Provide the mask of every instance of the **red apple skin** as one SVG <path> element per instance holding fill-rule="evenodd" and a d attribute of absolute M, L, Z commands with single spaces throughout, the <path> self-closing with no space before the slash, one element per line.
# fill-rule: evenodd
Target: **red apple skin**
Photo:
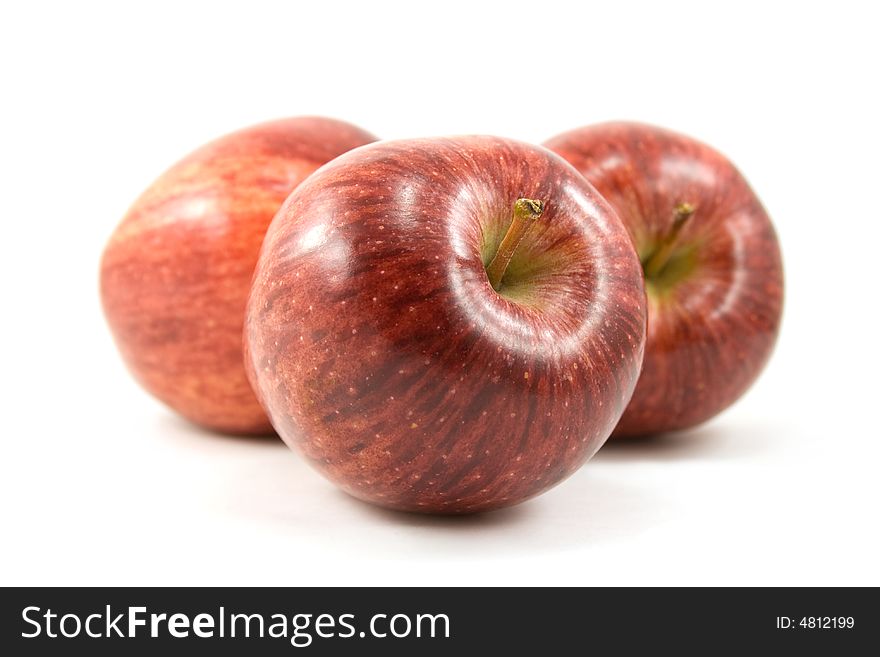
<path fill-rule="evenodd" d="M 373 136 L 345 122 L 317 117 L 299 117 L 266 123 L 235 132 L 201 147 L 169 169 L 142 194 L 113 233 L 103 253 L 100 272 L 100 289 L 104 311 L 117 345 L 130 371 L 146 390 L 192 422 L 217 431 L 233 434 L 269 434 L 273 431 L 248 382 L 243 364 L 242 337 L 244 310 L 259 249 L 269 223 L 291 190 L 321 165 L 348 150 L 375 140 Z"/>
<path fill-rule="evenodd" d="M 612 209 L 572 167 L 546 149 L 491 136 L 379 142 L 342 156 L 319 171 L 290 196 L 272 224 L 257 267 L 246 318 L 246 356 L 254 387 L 281 437 L 331 480 L 356 498 L 397 510 L 449 514 L 485 511 L 516 504 L 550 488 L 580 467 L 606 440 L 630 397 L 641 363 L 647 306 L 639 265 L 626 231 Z M 520 196 L 546 201 L 546 211 L 520 243 L 499 294 L 490 285 L 484 268 L 511 221 L 513 204 Z"/>
<path fill-rule="evenodd" d="M 574 165 L 615 208 L 629 230 L 642 262 L 671 227 L 676 205 L 689 202 L 696 210 L 684 225 L 677 239 L 679 262 L 690 262 L 690 270 L 665 289 L 647 280 L 649 317 L 644 366 L 633 397 L 613 436 L 637 436 L 688 428 L 708 420 L 736 401 L 753 383 L 768 361 L 779 331 L 783 301 L 783 269 L 778 241 L 769 217 L 742 175 L 722 154 L 688 137 L 648 125 L 614 122 L 577 129 L 546 141 L 545 145 Z"/>

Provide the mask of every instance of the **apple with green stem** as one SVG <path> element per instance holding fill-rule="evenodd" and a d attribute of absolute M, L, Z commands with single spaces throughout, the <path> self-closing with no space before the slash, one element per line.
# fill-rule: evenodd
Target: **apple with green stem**
<path fill-rule="evenodd" d="M 203 146 L 170 168 L 141 195 L 111 236 L 101 261 L 100 284 L 104 312 L 119 349 L 132 374 L 149 392 L 192 422 L 218 431 L 237 434 L 270 434 L 273 430 L 246 378 L 241 344 L 244 309 L 259 251 L 267 226 L 289 193 L 317 168 L 345 151 L 375 140 L 373 136 L 349 124 L 321 117 L 299 117 L 265 123 L 230 134 Z"/>
<path fill-rule="evenodd" d="M 629 230 L 643 267 L 648 295 L 648 333 L 643 370 L 631 402 L 613 435 L 635 436 L 688 428 L 708 420 L 737 400 L 752 384 L 767 363 L 779 331 L 783 298 L 783 274 L 779 243 L 767 213 L 744 178 L 728 159 L 699 141 L 663 129 L 635 123 L 606 123 L 573 130 L 544 143 L 576 167 L 615 208 Z"/>
<path fill-rule="evenodd" d="M 630 398 L 641 364 L 647 315 L 641 268 L 626 231 L 609 204 L 568 164 L 544 148 L 492 136 L 378 142 L 339 157 L 312 176 L 287 199 L 267 234 L 256 271 L 245 321 L 246 357 L 253 386 L 283 440 L 303 453 L 317 469 L 353 496 L 388 508 L 429 513 L 468 513 L 510 506 L 547 490 L 579 468 L 606 440 Z"/>

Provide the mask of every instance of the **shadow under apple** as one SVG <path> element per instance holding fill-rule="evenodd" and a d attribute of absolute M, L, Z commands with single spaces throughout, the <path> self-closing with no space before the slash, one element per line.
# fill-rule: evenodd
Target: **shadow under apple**
<path fill-rule="evenodd" d="M 254 453 L 225 480 L 215 496 L 227 513 L 235 513 L 288 534 L 292 542 L 310 541 L 340 554 L 342 558 L 369 556 L 398 559 L 438 556 L 449 558 L 501 557 L 556 552 L 586 545 L 631 538 L 651 529 L 665 514 L 663 494 L 649 494 L 589 465 L 547 493 L 517 506 L 481 514 L 454 516 L 426 515 L 393 511 L 364 503 L 338 490 L 292 453 L 286 455 L 269 449 Z"/>
<path fill-rule="evenodd" d="M 595 464 L 614 464 L 632 462 L 657 462 L 661 461 L 680 462 L 699 460 L 711 461 L 750 458 L 772 449 L 774 428 L 767 420 L 756 422 L 723 418 L 687 430 L 640 437 L 610 439 L 591 460 Z"/>
<path fill-rule="evenodd" d="M 251 435 L 225 433 L 212 430 L 191 422 L 169 411 L 160 414 L 156 420 L 158 430 L 157 434 L 164 440 L 172 440 L 176 443 L 188 448 L 199 449 L 209 449 L 213 446 L 221 448 L 240 445 L 244 448 L 251 449 L 261 449 L 269 447 L 277 450 L 288 449 L 277 434 Z"/>
<path fill-rule="evenodd" d="M 486 558 L 550 553 L 634 538 L 658 525 L 667 516 L 669 501 L 663 494 L 644 489 L 602 465 L 660 454 L 671 460 L 687 452 L 690 439 L 679 447 L 630 441 L 622 447 L 604 448 L 590 463 L 547 493 L 517 506 L 481 514 L 454 516 L 426 515 L 393 511 L 364 503 L 340 491 L 311 468 L 278 438 L 238 437 L 212 433 L 168 413 L 157 417 L 158 434 L 167 446 L 186 450 L 214 464 L 210 468 L 218 475 L 205 497 L 215 509 L 270 528 L 299 544 L 310 543 L 338 553 L 342 558 L 367 556 L 400 559 L 440 556 L 448 558 Z M 710 435 L 702 439 L 712 443 Z"/>

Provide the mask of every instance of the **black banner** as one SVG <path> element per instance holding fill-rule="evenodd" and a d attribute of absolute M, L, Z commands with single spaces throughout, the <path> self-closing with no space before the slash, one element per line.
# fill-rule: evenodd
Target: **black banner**
<path fill-rule="evenodd" d="M 605 645 L 624 652 L 644 648 L 714 652 L 717 648 L 814 651 L 847 655 L 876 644 L 879 607 L 876 589 L 524 589 L 214 588 L 192 589 L 144 588 L 24 588 L 2 590 L 2 654 L 66 654 L 74 649 L 90 655 L 119 655 L 143 649 L 164 654 L 315 654 L 447 655 L 461 649 L 490 649 L 492 653 L 529 654 L 588 653 Z"/>

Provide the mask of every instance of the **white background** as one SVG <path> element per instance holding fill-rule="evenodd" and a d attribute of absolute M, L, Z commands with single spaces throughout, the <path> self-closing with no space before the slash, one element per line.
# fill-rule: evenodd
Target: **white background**
<path fill-rule="evenodd" d="M 84 3 L 4 3 L 0 13 L 0 218 L 2 222 L 2 414 L 0 584 L 880 584 L 878 373 L 877 327 L 880 161 L 877 17 L 869 15 L 871 3 L 707 3 L 447 2 L 439 3 Z M 695 431 L 654 441 L 607 446 L 575 476 L 544 496 L 514 509 L 471 518 L 425 518 L 377 510 L 339 493 L 278 441 L 216 437 L 181 422 L 139 389 L 121 364 L 101 314 L 97 291 L 98 260 L 105 241 L 133 199 L 169 164 L 212 137 L 266 119 L 297 114 L 324 114 L 346 119 L 386 138 L 482 132 L 538 141 L 582 124 L 619 117 L 657 123 L 691 134 L 723 150 L 745 172 L 775 220 L 783 246 L 788 286 L 783 331 L 774 358 L 758 383 L 735 407 Z"/>

